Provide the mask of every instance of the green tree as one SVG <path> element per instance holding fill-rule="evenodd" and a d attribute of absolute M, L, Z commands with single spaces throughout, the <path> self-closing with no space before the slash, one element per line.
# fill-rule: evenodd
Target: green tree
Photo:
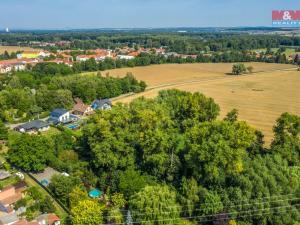
<path fill-rule="evenodd" d="M 0 140 L 7 140 L 8 136 L 8 129 L 5 125 L 1 119 L 0 122 Z"/>
<path fill-rule="evenodd" d="M 247 154 L 246 149 L 251 146 L 255 139 L 255 130 L 251 128 L 244 122 L 231 123 L 224 121 L 215 121 L 213 122 L 209 122 L 194 124 L 196 125 L 187 132 L 188 144 L 185 158 L 187 165 L 191 170 L 192 174 L 198 179 L 210 182 L 224 182 L 224 174 L 237 174 L 243 172 L 243 159 Z"/>
<path fill-rule="evenodd" d="M 217 118 L 219 114 L 220 109 L 218 105 L 214 101 L 212 98 L 208 98 L 200 93 L 194 93 L 194 94 L 187 92 L 176 90 L 168 90 L 164 91 L 160 91 L 157 101 L 164 105 L 167 105 L 169 111 L 173 120 L 177 121 L 178 123 L 182 123 L 186 120 L 190 120 L 203 122 L 204 121 L 211 121 Z"/>
<path fill-rule="evenodd" d="M 107 222 L 111 224 L 123 224 L 124 222 L 124 217 L 122 211 L 119 209 L 114 207 L 110 209 L 109 208 L 107 215 Z"/>
<path fill-rule="evenodd" d="M 180 193 L 181 194 L 180 198 L 180 202 L 183 207 L 182 209 L 185 215 L 191 217 L 195 208 L 199 201 L 199 193 L 200 189 L 199 189 L 197 181 L 193 178 L 189 179 L 187 179 L 184 177 L 183 177 L 181 182 Z"/>
<path fill-rule="evenodd" d="M 221 199 L 218 194 L 215 193 L 210 191 L 206 191 L 206 192 L 200 200 L 200 208 L 202 213 L 208 215 L 215 214 L 221 212 L 223 209 L 223 205 L 221 201 Z"/>
<path fill-rule="evenodd" d="M 103 208 L 97 202 L 90 200 L 84 200 L 79 202 L 79 204 L 71 209 L 72 220 L 72 224 L 75 225 L 97 225 L 102 224 L 103 220 Z"/>
<path fill-rule="evenodd" d="M 232 68 L 232 74 L 236 75 L 240 75 L 246 72 L 247 69 L 246 68 L 244 64 L 240 63 L 236 64 L 234 64 Z"/>
<path fill-rule="evenodd" d="M 162 186 L 156 185 L 158 186 L 147 186 L 137 193 L 131 197 L 129 202 L 129 206 L 133 216 L 135 222 L 138 222 L 139 224 L 156 225 L 160 225 L 165 224 L 163 225 L 174 224 L 180 220 L 180 207 L 176 201 L 176 193 L 172 191 L 166 186 Z"/>
<path fill-rule="evenodd" d="M 69 207 L 70 206 L 70 193 L 72 193 L 73 189 L 81 185 L 81 182 L 79 178 L 70 176 L 68 177 L 61 175 L 54 175 L 51 179 L 51 183 L 49 184 L 49 188 L 60 201 L 65 205 Z M 73 197 L 75 196 L 73 195 L 71 195 Z M 74 202 L 74 198 L 72 199 Z"/>
<path fill-rule="evenodd" d="M 37 172 L 39 171 L 43 171 L 47 165 L 52 159 L 54 156 L 54 151 L 53 142 L 46 137 L 45 136 L 35 135 L 21 134 L 11 145 L 10 143 L 10 148 L 8 152 L 8 158 L 10 162 L 26 171 L 33 171 Z"/>
<path fill-rule="evenodd" d="M 114 207 L 118 209 L 123 208 L 125 206 L 126 202 L 125 198 L 124 200 L 124 195 L 120 193 L 114 193 L 111 197 L 111 199 L 113 206 Z"/>
<path fill-rule="evenodd" d="M 290 164 L 295 165 L 299 165 L 300 144 L 300 140 L 299 136 L 300 132 L 300 117 L 296 115 L 294 115 L 287 113 L 283 113 L 277 121 L 275 126 L 274 127 L 275 138 L 274 139 L 271 145 L 271 147 L 273 151 L 281 154 Z"/>
<path fill-rule="evenodd" d="M 56 210 L 52 199 L 50 199 L 45 197 L 41 199 L 40 198 L 38 205 L 39 207 L 39 211 L 43 213 L 54 213 L 55 211 Z"/>
<path fill-rule="evenodd" d="M 89 199 L 88 198 L 88 194 L 84 188 L 79 186 L 77 186 L 74 188 L 73 189 L 69 195 L 69 200 L 70 204 L 69 204 L 71 209 L 77 206 L 81 201 Z"/>
<path fill-rule="evenodd" d="M 147 185 L 154 183 L 152 180 L 152 178 L 146 175 L 142 175 L 141 172 L 132 168 L 128 168 L 126 171 L 122 172 L 120 172 L 118 185 L 118 189 L 128 198 L 143 188 Z"/>
<path fill-rule="evenodd" d="M 238 110 L 236 109 L 232 109 L 231 111 L 227 113 L 226 118 L 225 116 L 224 121 L 227 121 L 232 122 L 232 123 L 237 121 L 238 117 Z"/>

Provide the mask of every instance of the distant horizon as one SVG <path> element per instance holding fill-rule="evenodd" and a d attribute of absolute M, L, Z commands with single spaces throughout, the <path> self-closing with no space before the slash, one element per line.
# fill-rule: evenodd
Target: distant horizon
<path fill-rule="evenodd" d="M 0 27 L 0 32 L 4 32 L 8 28 L 9 32 L 18 31 L 58 31 L 89 30 L 148 30 L 169 29 L 236 29 L 251 28 L 255 29 L 255 28 L 259 29 L 262 28 L 278 30 L 285 30 L 287 29 L 292 30 L 290 29 L 300 30 L 299 28 L 288 27 L 284 28 L 284 27 L 263 26 L 257 26 L 253 25 L 254 26 L 206 26 L 208 27 L 202 26 L 197 27 L 195 26 L 187 26 L 183 27 L 177 26 L 179 27 L 173 26 L 175 27 L 141 27 L 108 27 L 82 28 L 78 27 L 62 28 L 25 28 L 7 27 Z"/>
<path fill-rule="evenodd" d="M 0 27 L 21 30 L 55 30 L 78 29 L 117 29 L 128 28 L 132 29 L 145 28 L 175 28 L 179 27 L 205 28 L 218 27 L 222 28 L 239 27 L 272 27 L 271 15 L 273 10 L 300 10 L 299 0 L 280 1 L 278 0 L 267 0 L 263 1 L 259 0 L 246 1 L 240 0 L 136 0 L 87 0 L 83 1 L 75 0 L 10 0 L 8 1 L 0 1 L 1 14 L 0 15 Z"/>

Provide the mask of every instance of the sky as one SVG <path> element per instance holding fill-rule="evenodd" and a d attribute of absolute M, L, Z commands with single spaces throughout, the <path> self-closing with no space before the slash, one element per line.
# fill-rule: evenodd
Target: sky
<path fill-rule="evenodd" d="M 226 27 L 249 26 L 271 26 L 271 11 L 279 9 L 300 10 L 300 0 L 0 0 L 0 28 L 23 29 L 65 29 L 84 28 L 88 29 L 97 28 L 149 28 L 172 27 Z"/>

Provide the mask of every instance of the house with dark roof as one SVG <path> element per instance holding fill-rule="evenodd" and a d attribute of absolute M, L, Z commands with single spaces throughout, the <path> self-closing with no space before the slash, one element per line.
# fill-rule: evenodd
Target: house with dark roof
<path fill-rule="evenodd" d="M 59 108 L 55 109 L 51 112 L 49 117 L 48 122 L 54 124 L 67 123 L 71 121 L 70 118 L 70 114 L 68 110 L 62 108 Z"/>
<path fill-rule="evenodd" d="M 112 108 L 112 104 L 110 100 L 111 99 L 98 99 L 94 101 L 91 106 L 93 108 L 91 109 L 98 110 L 110 110 Z"/>
<path fill-rule="evenodd" d="M 20 131 L 18 132 L 26 133 L 41 132 L 49 130 L 50 127 L 49 123 L 46 122 L 41 120 L 34 120 L 27 123 L 21 125 L 15 128 L 15 130 Z"/>

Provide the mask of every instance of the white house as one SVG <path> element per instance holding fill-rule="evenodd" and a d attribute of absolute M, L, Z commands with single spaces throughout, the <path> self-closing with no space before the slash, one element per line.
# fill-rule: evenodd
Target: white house
<path fill-rule="evenodd" d="M 0 63 L 0 73 L 2 74 L 7 73 L 11 71 L 12 71 L 12 66 L 10 65 L 1 65 Z"/>
<path fill-rule="evenodd" d="M 26 63 L 20 62 L 17 63 L 13 65 L 15 70 L 18 71 L 22 71 L 26 69 L 26 65 L 25 67 Z"/>
<path fill-rule="evenodd" d="M 120 59 L 129 60 L 136 58 L 134 56 L 126 55 L 118 55 L 117 57 Z"/>
<path fill-rule="evenodd" d="M 55 109 L 51 112 L 49 117 L 48 122 L 56 124 L 62 123 L 66 123 L 70 121 L 70 112 L 65 109 L 61 109 L 62 108 L 58 109 Z"/>

